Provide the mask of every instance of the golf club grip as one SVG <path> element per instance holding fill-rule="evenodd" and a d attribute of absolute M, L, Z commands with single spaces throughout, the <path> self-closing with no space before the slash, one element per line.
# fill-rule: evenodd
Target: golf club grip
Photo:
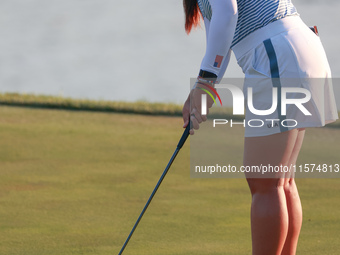
<path fill-rule="evenodd" d="M 181 149 L 189 135 L 190 128 L 190 124 L 192 123 L 189 123 L 184 131 L 182 136 L 177 146 L 178 149 Z"/>

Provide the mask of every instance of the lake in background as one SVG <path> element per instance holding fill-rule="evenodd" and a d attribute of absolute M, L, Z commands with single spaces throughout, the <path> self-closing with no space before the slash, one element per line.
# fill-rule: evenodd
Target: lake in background
<path fill-rule="evenodd" d="M 170 1 L 148 0 L 144 1 L 90 0 L 1 0 L 0 8 L 0 92 L 11 92 L 53 95 L 60 95 L 65 97 L 122 101 L 132 101 L 143 100 L 153 102 L 167 102 L 182 103 L 187 97 L 191 77 L 196 77 L 205 51 L 204 25 L 189 36 L 185 34 L 183 26 L 184 20 L 182 1 Z M 317 24 L 332 69 L 333 77 L 340 78 L 339 39 L 340 1 L 312 1 L 304 0 L 294 2 L 303 20 L 309 25 Z M 233 56 L 225 77 L 244 77 Z M 335 86 L 337 98 L 340 98 L 339 87 Z"/>

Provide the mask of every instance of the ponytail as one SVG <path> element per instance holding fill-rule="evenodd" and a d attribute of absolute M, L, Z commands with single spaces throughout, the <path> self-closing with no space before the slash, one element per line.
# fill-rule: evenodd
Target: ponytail
<path fill-rule="evenodd" d="M 199 25 L 200 21 L 201 15 L 197 0 L 183 0 L 183 4 L 185 15 L 185 31 L 189 34 L 192 28 L 192 27 L 196 27 Z"/>

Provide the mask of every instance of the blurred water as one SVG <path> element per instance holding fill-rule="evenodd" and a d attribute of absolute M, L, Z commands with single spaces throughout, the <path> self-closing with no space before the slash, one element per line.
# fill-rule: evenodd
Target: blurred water
<path fill-rule="evenodd" d="M 126 0 L 122 1 L 112 0 L 1 0 L 0 8 L 0 92 L 13 92 L 58 95 L 76 98 L 134 101 L 139 100 L 180 103 L 184 101 L 189 90 L 189 79 L 196 76 L 205 50 L 204 28 L 199 29 L 187 37 L 183 28 L 184 16 L 182 8 L 182 1 L 162 1 L 156 0 L 138 1 Z M 340 77 L 340 65 L 338 45 L 339 37 L 337 30 L 340 19 L 338 13 L 340 2 L 334 1 L 317 1 L 299 0 L 295 4 L 306 23 L 312 25 L 317 24 L 331 65 L 334 77 Z M 233 59 L 224 77 L 242 77 L 242 72 Z"/>

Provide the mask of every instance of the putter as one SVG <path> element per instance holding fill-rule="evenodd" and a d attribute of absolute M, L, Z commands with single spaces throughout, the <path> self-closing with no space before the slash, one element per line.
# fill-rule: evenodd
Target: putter
<path fill-rule="evenodd" d="M 176 149 L 171 158 L 163 173 L 154 189 L 142 211 L 137 220 L 130 233 L 125 242 L 118 255 L 121 255 L 126 247 L 133 234 L 139 223 L 144 214 L 151 202 L 154 196 L 162 182 L 164 178 L 172 164 L 178 153 L 184 144 L 187 139 L 189 135 L 190 127 L 190 123 L 189 123 L 184 132 L 178 144 Z"/>

